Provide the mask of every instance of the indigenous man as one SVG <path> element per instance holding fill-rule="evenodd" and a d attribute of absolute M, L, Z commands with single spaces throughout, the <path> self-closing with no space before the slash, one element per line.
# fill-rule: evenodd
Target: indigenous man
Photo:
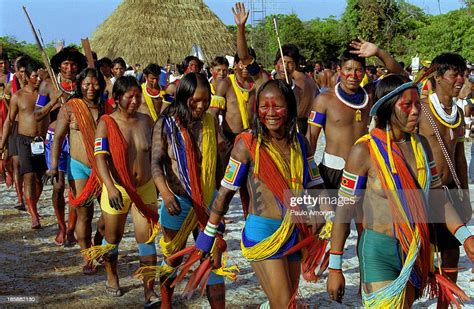
<path fill-rule="evenodd" d="M 4 52 L 3 51 L 1 55 L 0 53 L 0 83 L 2 83 L 5 85 L 6 85 L 12 80 L 13 76 L 13 75 L 9 70 L 9 60 L 8 55 Z"/>
<path fill-rule="evenodd" d="M 145 79 L 145 83 L 141 84 L 142 90 L 142 103 L 137 111 L 149 115 L 155 123 L 157 121 L 159 116 L 162 109 L 163 97 L 161 96 L 165 93 L 161 91 L 159 84 L 159 79 L 161 72 L 161 68 L 156 64 L 152 63 L 147 66 L 143 71 Z"/>
<path fill-rule="evenodd" d="M 18 123 L 18 115 L 13 123 L 11 133 L 8 142 L 8 147 L 7 156 L 5 159 L 7 169 L 12 176 L 13 174 L 13 180 L 15 187 L 18 202 L 15 208 L 19 210 L 26 210 L 23 200 L 23 178 L 19 172 L 20 168 L 17 145 Z M 30 59 L 29 57 L 18 57 L 15 65 L 16 67 L 16 71 L 12 78 L 5 88 L 5 104 L 6 108 L 9 108 L 9 103 L 11 96 L 23 87 L 26 83 L 25 74 L 25 69 L 26 65 Z"/>
<path fill-rule="evenodd" d="M 274 79 L 285 79 L 291 84 L 297 100 L 298 118 L 298 128 L 299 132 L 306 133 L 307 127 L 307 119 L 313 99 L 318 94 L 317 87 L 314 81 L 303 73 L 297 70 L 301 56 L 298 49 L 295 45 L 288 44 L 282 46 L 283 55 L 278 51 L 276 55 L 274 63 L 275 67 L 275 74 L 271 77 Z M 247 65 L 252 64 L 251 68 L 247 68 L 250 74 L 255 81 L 257 87 L 269 78 L 267 74 L 255 63 L 255 58 L 250 55 L 248 51 L 245 35 L 245 24 L 248 18 L 249 12 L 246 12 L 243 3 L 237 3 L 234 9 L 234 17 L 237 27 L 237 48 L 239 56 L 242 61 L 243 65 Z"/>
<path fill-rule="evenodd" d="M 415 133 L 421 111 L 416 85 L 400 75 L 389 75 L 379 82 L 375 95 L 377 102 L 372 109 L 370 115 L 377 116 L 376 127 L 353 146 L 343 173 L 339 195 L 351 201 L 337 208 L 335 221 L 332 231 L 327 288 L 330 298 L 341 303 L 344 292 L 345 281 L 342 272 L 342 258 L 345 241 L 349 234 L 352 214 L 362 203 L 363 213 L 363 230 L 358 248 L 362 285 L 362 293 L 364 308 L 410 308 L 416 298 L 420 297 L 429 284 L 430 262 L 430 243 L 429 220 L 442 219 L 448 230 L 462 243 L 470 260 L 474 261 L 474 238 L 458 216 L 453 207 L 440 189 L 441 183 L 429 144 L 425 138 Z M 447 284 L 445 280 L 438 280 L 437 285 Z M 429 194 L 429 203 L 425 202 Z"/>
<path fill-rule="evenodd" d="M 48 124 L 48 119 L 37 121 L 34 115 L 35 107 L 35 103 L 38 96 L 38 91 L 41 81 L 38 76 L 38 71 L 41 67 L 30 58 L 25 68 L 26 83 L 25 87 L 14 94 L 11 99 L 9 115 L 5 123 L 5 131 L 0 142 L 0 152 L 3 152 L 5 146 L 11 131 L 14 119 L 18 116 L 18 128 L 17 143 L 20 165 L 20 175 L 23 175 L 24 179 L 25 196 L 28 210 L 32 218 L 31 229 L 38 229 L 41 227 L 37 207 L 37 203 L 41 194 L 43 186 L 41 181 L 43 175 L 46 170 L 44 143 Z M 54 98 L 56 101 L 60 94 Z"/>
<path fill-rule="evenodd" d="M 435 91 L 422 101 L 422 111 L 419 128 L 419 132 L 426 137 L 433 151 L 433 156 L 437 166 L 443 187 L 450 196 L 454 207 L 461 220 L 466 223 L 472 218 L 472 210 L 469 197 L 467 170 L 467 164 L 464 149 L 464 126 L 463 111 L 454 103 L 464 83 L 464 73 L 466 69 L 465 61 L 459 54 L 445 53 L 433 58 L 432 65 L 438 65 L 437 71 L 431 81 Z M 459 257 L 459 246 L 461 245 L 445 226 L 441 224 L 434 224 L 435 245 L 441 254 L 442 270 L 455 282 L 457 278 L 457 268 Z M 448 304 L 441 301 L 437 304 L 442 308 L 447 308 Z"/>
<path fill-rule="evenodd" d="M 212 60 L 211 65 L 210 71 L 211 75 L 210 82 L 211 91 L 212 95 L 215 95 L 217 87 L 219 82 L 223 81 L 228 76 L 229 72 L 229 63 L 226 57 L 221 56 L 217 56 Z"/>
<path fill-rule="evenodd" d="M 40 87 L 35 116 L 36 120 L 49 119 L 50 122 L 45 143 L 47 169 L 51 168 L 51 151 L 54 139 L 56 122 L 59 112 L 59 108 L 63 102 L 67 102 L 72 97 L 77 94 L 76 81 L 76 74 L 86 67 L 86 58 L 74 47 L 66 47 L 51 58 L 51 65 L 53 70 L 57 75 L 43 81 Z M 74 235 L 75 226 L 77 217 L 73 208 L 69 207 L 68 224 L 66 228 L 65 217 L 65 201 L 64 197 L 65 181 L 65 175 L 69 154 L 69 149 L 67 137 L 62 144 L 61 151 L 58 163 L 58 180 L 53 186 L 53 193 L 52 197 L 53 205 L 58 223 L 58 231 L 54 242 L 59 246 L 64 245 L 72 245 L 76 243 Z M 56 78 L 63 94 L 61 98 L 55 101 L 51 99 L 57 91 L 54 87 L 51 78 Z"/>
<path fill-rule="evenodd" d="M 307 135 L 312 151 L 315 151 L 319 135 L 323 128 L 326 138 L 326 144 L 322 161 L 319 168 L 327 189 L 338 189 L 342 175 L 343 169 L 352 145 L 356 140 L 367 132 L 369 121 L 369 113 L 373 88 L 370 83 L 365 89 L 359 86 L 364 76 L 365 57 L 376 56 L 381 60 L 394 72 L 401 72 L 402 68 L 398 64 L 390 55 L 371 43 L 362 40 L 358 42 L 354 40 L 351 44 L 352 50 L 345 50 L 340 59 L 340 73 L 341 81 L 335 86 L 334 90 L 321 94 L 314 100 L 308 122 L 309 127 Z"/>
<path fill-rule="evenodd" d="M 249 124 L 253 116 L 255 100 L 255 89 L 253 81 L 250 77 L 245 66 L 237 55 L 235 55 L 234 62 L 234 68 L 235 74 L 230 74 L 228 78 L 223 79 L 218 85 L 216 92 L 212 99 L 210 107 L 211 113 L 215 115 L 221 113 L 223 114 L 222 128 L 223 134 L 226 139 L 227 145 L 227 151 L 224 157 L 224 163 L 226 164 L 229 158 L 231 150 L 234 144 L 235 138 L 241 132 L 249 128 Z"/>
<path fill-rule="evenodd" d="M 78 88 L 78 93 L 61 108 L 55 128 L 55 138 L 50 153 L 50 164 L 47 174 L 53 177 L 53 185 L 59 180 L 59 174 L 60 158 L 62 154 L 62 147 L 64 140 L 68 137 L 70 152 L 67 164 L 67 171 L 69 187 L 69 197 L 70 211 L 77 213 L 78 221 L 75 228 L 77 239 L 82 250 L 89 248 L 91 244 L 91 224 L 94 212 L 94 200 L 99 196 L 101 187 L 98 179 L 94 156 L 94 141 L 96 124 L 100 116 L 99 105 L 101 95 L 105 88 L 105 82 L 101 74 L 95 69 L 87 68 L 80 73 L 77 78 Z M 82 270 L 86 276 L 97 272 L 96 268 L 86 260 Z M 60 232 L 63 238 L 67 228 L 63 225 Z M 95 167 L 92 173 L 91 167 Z M 57 238 L 57 242 L 62 240 Z M 64 221 L 64 213 L 62 218 Z"/>
<path fill-rule="evenodd" d="M 215 202 L 205 230 L 200 233 L 195 246 L 206 253 L 210 252 L 214 242 L 219 223 L 229 208 L 229 204 L 236 191 L 242 186 L 247 186 L 251 197 L 249 210 L 243 210 L 246 217 L 241 246 L 244 255 L 250 262 L 269 301 L 259 308 L 293 308 L 295 296 L 298 288 L 301 264 L 308 265 L 308 261 L 316 268 L 316 263 L 307 252 L 317 252 L 316 248 L 321 242 L 313 239 L 311 247 L 301 255 L 300 250 L 286 256 L 286 251 L 296 245 L 299 241 L 313 236 L 305 223 L 295 224 L 297 216 L 288 206 L 286 194 L 297 196 L 306 188 L 324 188 L 305 137 L 297 132 L 296 118 L 297 114 L 295 98 L 291 87 L 283 80 L 269 80 L 260 87 L 257 96 L 256 107 L 258 115 L 252 125 L 252 131 L 242 133 L 238 136 Z M 302 267 L 304 278 L 314 278 L 314 268 Z M 325 246 L 320 247 L 324 250 Z"/>
<path fill-rule="evenodd" d="M 176 98 L 163 112 L 154 129 L 152 155 L 152 168 L 154 181 L 160 192 L 163 200 L 160 210 L 160 221 L 164 235 L 160 243 L 165 259 L 185 247 L 188 236 L 198 225 L 202 230 L 206 225 L 208 218 L 207 213 L 219 182 L 223 175 L 222 165 L 217 151 L 218 147 L 218 124 L 214 117 L 207 112 L 211 98 L 210 86 L 205 76 L 199 73 L 192 72 L 186 74 L 181 80 L 176 92 Z M 175 275 L 174 270 L 180 263 L 180 259 L 164 261 L 163 268 L 166 275 L 162 273 L 160 277 L 162 308 L 171 308 L 173 290 L 171 286 Z M 211 308 L 225 308 L 225 289 L 223 277 L 212 272 L 207 283 L 207 295 Z M 214 257 L 214 267 L 219 268 L 220 262 L 221 246 Z"/>

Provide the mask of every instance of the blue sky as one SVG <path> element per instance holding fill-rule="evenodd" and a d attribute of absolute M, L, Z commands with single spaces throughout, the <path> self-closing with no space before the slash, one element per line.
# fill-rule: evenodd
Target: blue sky
<path fill-rule="evenodd" d="M 21 41 L 33 42 L 34 38 L 22 10 L 22 5 L 26 6 L 35 26 L 40 29 L 45 42 L 61 39 L 65 39 L 66 43 L 79 43 L 81 38 L 90 37 L 94 31 L 114 10 L 122 0 L 0 0 L 0 36 L 12 36 Z M 267 0 L 267 14 L 278 13 L 284 14 L 295 13 L 303 20 L 333 16 L 340 17 L 344 11 L 346 0 Z M 235 2 L 231 0 L 203 0 L 225 24 L 234 24 L 231 8 Z M 439 14 L 438 0 L 408 0 L 407 2 L 417 5 L 430 14 Z M 462 7 L 462 0 L 439 0 L 440 9 L 442 13 Z"/>

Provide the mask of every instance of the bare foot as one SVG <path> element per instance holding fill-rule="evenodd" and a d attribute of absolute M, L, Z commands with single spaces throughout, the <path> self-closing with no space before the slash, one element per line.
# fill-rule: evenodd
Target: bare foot
<path fill-rule="evenodd" d="M 65 243 L 64 241 L 64 246 L 66 247 L 70 247 L 75 245 L 76 243 L 77 245 L 77 239 L 75 237 L 74 232 L 70 233 L 67 233 Z"/>
<path fill-rule="evenodd" d="M 27 211 L 27 210 L 24 203 L 22 202 L 14 206 L 15 209 L 22 211 Z"/>
<path fill-rule="evenodd" d="M 57 232 L 57 234 L 55 238 L 55 244 L 58 246 L 63 246 L 65 243 L 65 231 L 61 229 Z"/>
<path fill-rule="evenodd" d="M 83 274 L 88 275 L 93 275 L 97 273 L 97 269 L 93 264 L 92 262 L 88 262 L 82 267 Z"/>
<path fill-rule="evenodd" d="M 40 229 L 41 227 L 41 225 L 39 221 L 39 218 L 32 217 L 32 222 L 31 229 Z"/>

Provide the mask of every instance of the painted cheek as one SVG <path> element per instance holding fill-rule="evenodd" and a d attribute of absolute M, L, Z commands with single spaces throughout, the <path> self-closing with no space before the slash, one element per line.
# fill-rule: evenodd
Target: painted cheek
<path fill-rule="evenodd" d="M 283 107 L 275 107 L 275 112 L 278 116 L 282 118 L 287 116 L 287 108 Z"/>

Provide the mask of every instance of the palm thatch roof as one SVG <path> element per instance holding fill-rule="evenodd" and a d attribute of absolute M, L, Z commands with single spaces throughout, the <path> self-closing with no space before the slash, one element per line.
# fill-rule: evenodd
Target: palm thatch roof
<path fill-rule="evenodd" d="M 163 65 L 169 60 L 173 63 L 180 63 L 189 54 L 194 43 L 200 45 L 208 62 L 217 55 L 234 54 L 236 50 L 234 38 L 219 18 L 200 0 L 124 0 L 110 16 L 96 29 L 91 38 L 91 48 L 101 57 L 108 57 L 112 59 L 119 56 L 123 57 L 129 64 L 139 63 L 143 65 L 154 62 Z"/>

